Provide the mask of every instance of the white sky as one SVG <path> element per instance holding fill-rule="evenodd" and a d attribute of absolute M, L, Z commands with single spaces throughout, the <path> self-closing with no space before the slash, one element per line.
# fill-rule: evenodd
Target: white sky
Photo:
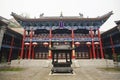
<path fill-rule="evenodd" d="M 30 17 L 34 17 L 34 16 L 38 17 L 41 13 L 44 13 L 44 16 L 60 16 L 60 13 L 62 10 L 63 16 L 79 16 L 79 13 L 83 13 L 85 18 L 86 17 L 88 16 L 91 17 L 95 17 L 103 15 L 111 11 L 113 11 L 114 14 L 110 17 L 106 23 L 101 26 L 101 30 L 105 30 L 104 31 L 109 29 L 115 26 L 115 25 L 114 21 L 119 20 L 120 20 L 120 0 L 0 0 L 0 16 L 2 16 L 8 19 L 13 17 L 10 16 L 11 12 L 14 12 L 18 14 L 26 13 L 30 15 Z"/>

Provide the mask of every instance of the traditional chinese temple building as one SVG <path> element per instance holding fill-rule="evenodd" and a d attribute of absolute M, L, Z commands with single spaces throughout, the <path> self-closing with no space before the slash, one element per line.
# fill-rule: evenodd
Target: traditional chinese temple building
<path fill-rule="evenodd" d="M 22 38 L 22 34 L 19 33 L 11 29 L 10 23 L 11 24 L 12 24 L 10 20 L 9 22 L 9 20 L 4 18 L 0 16 L 0 63 L 3 62 L 10 62 L 11 60 L 18 59 L 20 54 L 19 54 L 21 51 L 21 46 Z"/>
<path fill-rule="evenodd" d="M 63 16 L 61 13 L 61 16 L 55 17 L 46 17 L 42 16 L 39 18 L 26 18 L 19 15 L 15 13 L 12 13 L 12 15 L 15 19 L 24 29 L 23 39 L 22 43 L 22 47 L 20 55 L 21 60 L 22 59 L 50 59 L 53 57 L 57 57 L 60 59 L 65 59 L 65 55 L 70 56 L 66 54 L 69 53 L 71 54 L 71 58 L 74 59 L 104 59 L 104 55 L 103 50 L 100 32 L 100 26 L 105 23 L 105 22 L 112 14 L 112 12 L 110 12 L 106 14 L 105 15 L 94 18 L 86 18 L 78 16 Z M 59 53 L 55 55 L 52 55 L 56 53 Z"/>
<path fill-rule="evenodd" d="M 117 26 L 116 26 L 109 30 L 105 32 L 100 36 L 102 36 L 103 46 L 104 50 L 103 48 L 105 55 L 106 53 L 106 58 L 111 59 L 117 60 L 116 59 L 118 58 L 116 57 L 120 55 L 120 21 L 115 21 L 115 22 Z"/>

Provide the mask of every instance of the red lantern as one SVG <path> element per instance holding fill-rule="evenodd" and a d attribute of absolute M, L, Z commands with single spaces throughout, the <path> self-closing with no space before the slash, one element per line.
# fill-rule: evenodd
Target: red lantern
<path fill-rule="evenodd" d="M 98 47 L 99 43 L 100 42 L 94 42 L 95 46 Z"/>
<path fill-rule="evenodd" d="M 99 45 L 99 42 L 94 42 L 95 45 Z"/>
<path fill-rule="evenodd" d="M 92 42 L 86 42 L 87 46 L 90 47 L 91 43 Z"/>
<path fill-rule="evenodd" d="M 49 45 L 48 42 L 44 42 L 43 45 L 46 47 Z"/>
<path fill-rule="evenodd" d="M 25 45 L 28 46 L 29 46 L 30 43 L 27 43 L 26 41 Z"/>
<path fill-rule="evenodd" d="M 37 45 L 37 42 L 34 42 L 32 43 L 34 47 L 35 46 Z"/>
<path fill-rule="evenodd" d="M 80 42 L 75 42 L 75 45 L 78 47 L 80 44 Z"/>

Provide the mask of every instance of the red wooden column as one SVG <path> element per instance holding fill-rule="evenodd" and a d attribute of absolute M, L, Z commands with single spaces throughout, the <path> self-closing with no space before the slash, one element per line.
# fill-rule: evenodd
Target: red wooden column
<path fill-rule="evenodd" d="M 112 48 L 112 52 L 115 59 L 116 61 L 116 53 L 115 52 L 113 40 L 111 34 L 110 36 L 110 41 Z"/>
<path fill-rule="evenodd" d="M 104 59 L 104 56 L 102 44 L 101 37 L 99 29 L 98 30 L 98 36 L 100 44 L 100 48 L 101 58 Z"/>
<path fill-rule="evenodd" d="M 100 58 L 99 55 L 98 51 L 98 47 L 100 43 L 98 42 L 94 42 L 95 48 L 96 58 Z"/>
<path fill-rule="evenodd" d="M 32 48 L 31 46 L 32 52 L 32 59 L 34 59 L 34 50 L 35 46 L 33 42 L 31 42 Z M 31 33 L 32 37 L 31 39 L 32 39 L 34 35 L 34 31 L 32 29 L 32 35 Z"/>
<path fill-rule="evenodd" d="M 94 38 L 92 29 L 90 29 L 90 32 L 92 40 L 92 46 L 93 58 L 96 59 L 95 49 L 94 40 L 93 41 Z"/>
<path fill-rule="evenodd" d="M 52 35 L 52 29 L 50 29 L 49 34 L 49 40 L 50 38 L 49 44 L 49 48 L 51 48 Z M 48 57 L 48 59 L 52 59 L 52 52 L 53 51 L 49 50 Z"/>
<path fill-rule="evenodd" d="M 25 51 L 25 59 L 29 58 L 28 57 L 28 51 L 29 53 L 28 49 L 29 47 L 29 43 L 27 42 L 25 43 L 24 43 L 26 48 Z"/>
<path fill-rule="evenodd" d="M 72 38 L 72 48 L 74 48 L 75 47 L 74 42 L 74 30 L 72 28 L 72 36 L 71 34 Z M 72 50 L 72 59 L 75 59 L 75 50 Z"/>
<path fill-rule="evenodd" d="M 92 59 L 92 55 L 91 46 L 91 42 L 86 42 L 86 46 L 87 45 L 89 49 L 89 53 L 90 59 Z"/>
<path fill-rule="evenodd" d="M 13 48 L 12 48 L 14 44 L 14 36 L 12 36 L 11 45 L 9 55 L 8 62 L 10 62 L 12 53 Z"/>
<path fill-rule="evenodd" d="M 33 47 L 32 52 L 32 59 L 34 59 L 34 49 L 35 47 L 33 45 L 32 49 Z"/>
<path fill-rule="evenodd" d="M 32 45 L 32 40 L 33 30 L 31 28 L 30 35 L 30 41 L 29 48 L 28 59 L 32 58 L 31 57 L 31 53 Z"/>
<path fill-rule="evenodd" d="M 92 55 L 91 46 L 89 47 L 90 55 L 90 59 L 92 59 Z"/>
<path fill-rule="evenodd" d="M 23 59 L 24 47 L 24 40 L 26 36 L 26 30 L 24 30 L 22 42 L 21 52 L 20 55 L 20 59 Z"/>
<path fill-rule="evenodd" d="M 100 58 L 99 55 L 98 49 L 99 43 L 97 42 L 94 42 L 98 44 L 95 44 L 96 50 L 95 48 L 96 54 L 97 57 L 95 58 Z"/>
<path fill-rule="evenodd" d="M 26 47 L 25 55 L 25 59 L 27 59 L 28 49 Z"/>
<path fill-rule="evenodd" d="M 37 44 L 37 42 L 33 42 L 32 45 L 33 45 L 32 54 L 32 59 L 34 59 L 35 54 L 35 50 L 34 50 Z"/>

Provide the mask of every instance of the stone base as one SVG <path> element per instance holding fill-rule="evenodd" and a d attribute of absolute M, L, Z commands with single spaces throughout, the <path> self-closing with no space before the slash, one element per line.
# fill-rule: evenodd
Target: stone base
<path fill-rule="evenodd" d="M 72 73 L 73 75 L 73 69 L 70 67 L 53 67 L 51 70 L 52 74 L 55 73 Z"/>
<path fill-rule="evenodd" d="M 11 62 L 11 66 L 15 66 L 18 67 L 16 66 L 21 67 L 49 67 L 51 63 L 51 61 L 49 60 L 39 60 L 27 59 L 24 59 L 20 60 L 12 60 Z"/>
<path fill-rule="evenodd" d="M 74 60 L 73 62 L 73 65 L 71 66 L 76 67 L 114 67 L 114 63 L 113 60 L 103 59 L 82 59 L 78 60 Z"/>
<path fill-rule="evenodd" d="M 113 60 L 103 59 L 81 59 L 77 60 L 72 60 L 72 65 L 70 65 L 74 68 L 75 67 L 114 67 L 114 63 Z M 52 69 L 52 61 L 50 60 L 39 60 L 41 59 L 35 60 L 31 59 L 27 60 L 28 59 L 23 59 L 21 60 L 12 60 L 11 62 L 11 66 L 26 67 L 51 67 Z"/>

